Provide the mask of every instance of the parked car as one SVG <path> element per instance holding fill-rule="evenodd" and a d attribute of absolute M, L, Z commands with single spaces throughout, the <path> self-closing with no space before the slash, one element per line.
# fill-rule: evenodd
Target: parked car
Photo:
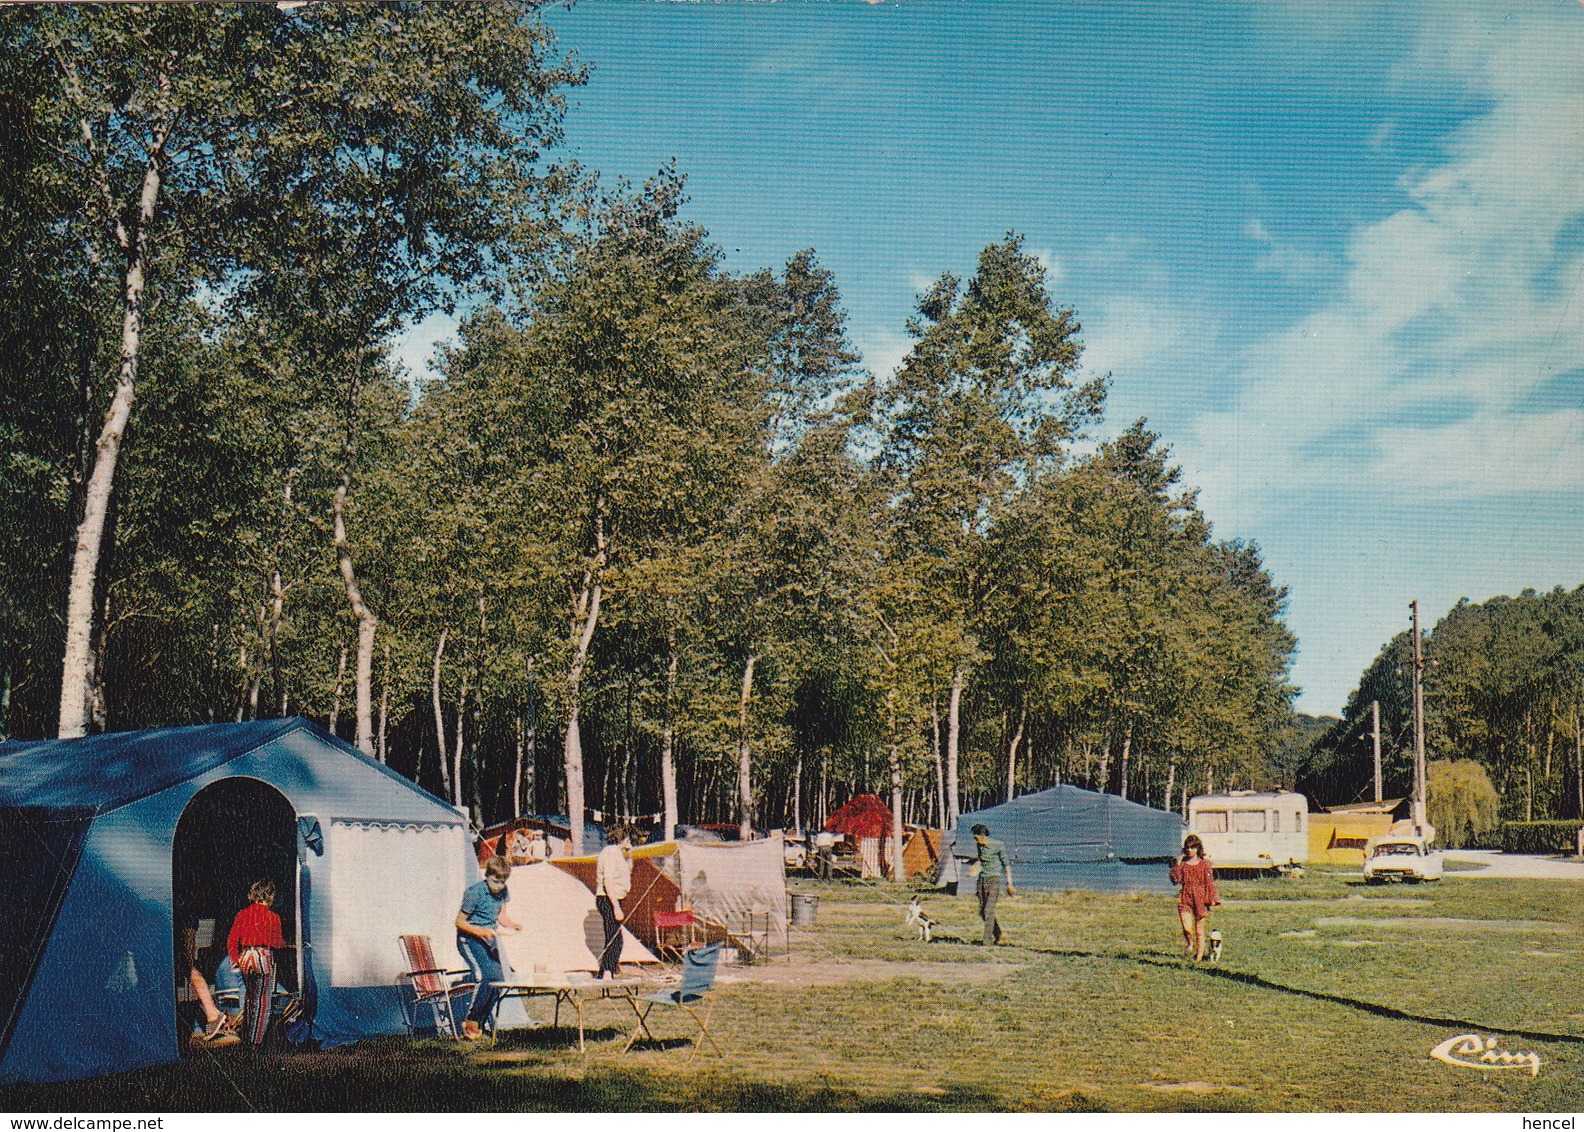
<path fill-rule="evenodd" d="M 1405 881 L 1418 882 L 1437 881 L 1443 878 L 1442 854 L 1429 848 L 1425 838 L 1412 835 L 1390 835 L 1371 840 L 1363 867 L 1363 875 L 1368 883 Z"/>

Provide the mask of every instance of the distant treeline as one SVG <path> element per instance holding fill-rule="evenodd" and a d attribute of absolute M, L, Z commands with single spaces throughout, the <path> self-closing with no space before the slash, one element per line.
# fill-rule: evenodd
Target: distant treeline
<path fill-rule="evenodd" d="M 644 187 L 606 189 L 588 171 L 544 164 L 558 140 L 562 91 L 578 82 L 529 6 L 310 6 L 290 12 L 250 7 L 6 8 L 0 99 L 20 141 L 0 177 L 9 235 L 0 242 L 0 554 L 0 722 L 17 738 L 304 713 L 488 822 L 525 810 L 638 814 L 772 826 L 819 818 L 857 789 L 887 795 L 897 819 L 948 823 L 960 808 L 1066 780 L 1175 805 L 1186 786 L 1265 786 L 1282 771 L 1267 759 L 1293 733 L 1285 597 L 1250 544 L 1216 541 L 1156 435 L 1141 421 L 1105 443 L 1094 440 L 1108 379 L 1081 377 L 1079 325 L 1015 235 L 985 248 L 969 280 L 943 275 L 919 298 L 910 352 L 894 376 L 865 373 L 849 343 L 837 283 L 809 251 L 772 270 L 730 273 L 704 230 L 682 219 L 682 178 L 664 170 Z M 390 359 L 389 344 L 411 318 L 467 297 L 470 312 L 437 380 L 414 388 Z M 379 64 L 394 37 L 410 64 Z"/>
<path fill-rule="evenodd" d="M 1539 594 L 1532 590 L 1475 604 L 1462 600 L 1436 624 L 1423 643 L 1427 759 L 1433 762 L 1473 760 L 1483 767 L 1500 798 L 1500 819 L 1510 821 L 1575 818 L 1584 813 L 1580 711 L 1584 700 L 1584 587 Z M 1394 797 L 1411 792 L 1413 767 L 1411 632 L 1399 633 L 1366 669 L 1340 720 L 1317 740 L 1299 775 L 1300 786 L 1326 802 L 1348 802 L 1369 797 L 1372 789 L 1371 701 L 1381 702 L 1384 789 Z"/>

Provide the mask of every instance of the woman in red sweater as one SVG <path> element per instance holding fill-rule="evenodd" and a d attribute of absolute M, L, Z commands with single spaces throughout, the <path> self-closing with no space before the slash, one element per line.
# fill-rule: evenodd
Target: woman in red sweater
<path fill-rule="evenodd" d="M 1206 922 L 1211 907 L 1220 903 L 1211 863 L 1205 858 L 1202 840 L 1196 834 L 1189 834 L 1184 843 L 1182 858 L 1170 868 L 1171 883 L 1179 886 L 1178 910 L 1187 953 L 1195 962 L 1203 961 L 1206 949 Z"/>
<path fill-rule="evenodd" d="M 269 1021 L 275 984 L 275 950 L 287 946 L 282 935 L 280 917 L 271 910 L 276 891 L 274 883 L 268 879 L 255 882 L 247 893 L 250 903 L 237 914 L 228 936 L 227 945 L 231 960 L 243 977 L 245 988 L 243 1019 L 241 1032 L 244 1042 L 253 1047 L 262 1046 Z"/>

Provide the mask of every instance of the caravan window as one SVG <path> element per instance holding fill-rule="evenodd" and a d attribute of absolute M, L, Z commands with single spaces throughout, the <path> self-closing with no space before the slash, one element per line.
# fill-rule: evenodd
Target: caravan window
<path fill-rule="evenodd" d="M 1223 811 L 1199 811 L 1195 816 L 1194 827 L 1198 832 L 1213 833 L 1225 833 L 1227 829 L 1227 813 Z"/>
<path fill-rule="evenodd" d="M 1280 811 L 1273 811 L 1272 817 L 1273 819 L 1273 832 L 1277 833 L 1281 833 L 1281 822 Z"/>
<path fill-rule="evenodd" d="M 1233 818 L 1233 831 L 1238 832 L 1264 832 L 1266 828 L 1266 813 L 1262 811 L 1235 811 Z"/>

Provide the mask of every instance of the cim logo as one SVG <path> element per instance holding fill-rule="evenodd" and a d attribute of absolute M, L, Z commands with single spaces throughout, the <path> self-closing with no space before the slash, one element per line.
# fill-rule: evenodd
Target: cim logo
<path fill-rule="evenodd" d="M 1473 1034 L 1466 1034 L 1450 1038 L 1437 1045 L 1429 1056 L 1451 1065 L 1488 1070 L 1527 1070 L 1532 1077 L 1538 1077 L 1541 1060 L 1536 1052 L 1511 1053 L 1498 1048 L 1497 1038 Z"/>

